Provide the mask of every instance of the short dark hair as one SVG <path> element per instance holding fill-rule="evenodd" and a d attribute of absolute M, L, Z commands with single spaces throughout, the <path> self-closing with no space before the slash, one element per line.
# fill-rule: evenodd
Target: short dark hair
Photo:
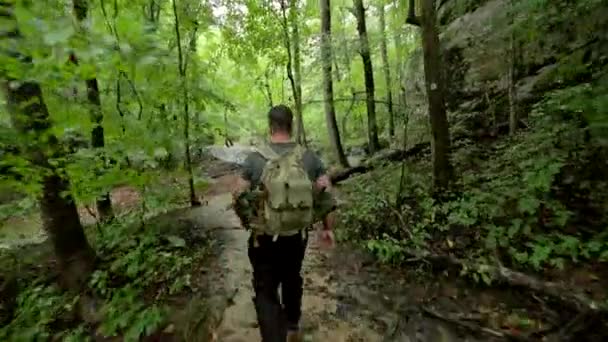
<path fill-rule="evenodd" d="M 271 132 L 283 131 L 292 134 L 293 122 L 293 114 L 291 110 L 288 106 L 282 104 L 273 107 L 269 110 L 268 115 L 269 125 L 271 129 Z"/>

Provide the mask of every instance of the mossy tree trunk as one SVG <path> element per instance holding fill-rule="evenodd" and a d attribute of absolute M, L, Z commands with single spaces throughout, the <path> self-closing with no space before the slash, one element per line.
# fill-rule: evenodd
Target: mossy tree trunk
<path fill-rule="evenodd" d="M 378 131 L 375 108 L 375 94 L 374 85 L 373 68 L 367 34 L 365 15 L 365 10 L 363 0 L 354 0 L 354 11 L 357 22 L 357 29 L 360 43 L 359 52 L 361 56 L 363 65 L 365 82 L 368 123 L 368 144 L 370 154 L 379 150 L 379 145 Z"/>
<path fill-rule="evenodd" d="M 61 285 L 77 291 L 83 285 L 94 268 L 95 254 L 88 242 L 81 224 L 75 202 L 71 194 L 69 181 L 56 163 L 50 163 L 50 159 L 57 160 L 62 157 L 63 152 L 58 140 L 50 131 L 51 125 L 48 109 L 44 101 L 40 85 L 35 82 L 15 79 L 9 71 L 16 67 L 31 68 L 32 58 L 11 50 L 10 55 L 19 66 L 3 66 L 1 70 L 2 86 L 6 96 L 6 104 L 13 126 L 23 135 L 28 137 L 28 143 L 23 150 L 32 165 L 42 172 L 42 194 L 39 199 L 43 226 L 51 241 L 58 264 Z M 0 15 L 8 24 L 0 35 L 8 46 L 14 45 L 14 41 L 21 39 L 16 20 L 13 14 L 13 4 L 9 2 L 0 2 Z"/>
<path fill-rule="evenodd" d="M 87 92 L 87 96 L 90 106 L 90 118 L 93 125 L 91 132 L 91 146 L 96 149 L 99 149 L 102 154 L 105 144 L 103 122 L 103 116 L 97 78 L 94 77 L 85 80 Z M 114 217 L 111 200 L 109 193 L 104 193 L 96 201 L 96 206 L 98 215 L 98 219 L 102 222 L 106 222 L 111 221 Z M 80 24 L 86 19 L 88 11 L 88 0 L 74 0 L 73 5 L 74 13 Z M 78 64 L 78 59 L 74 53 L 70 57 L 73 63 Z M 106 159 L 102 157 L 104 165 Z"/>
<path fill-rule="evenodd" d="M 382 1 L 378 7 L 379 12 L 379 16 L 381 36 L 380 46 L 381 50 L 381 54 L 383 65 L 383 70 L 385 79 L 386 93 L 386 100 L 389 117 L 389 135 L 392 139 L 395 133 L 394 112 L 392 96 L 392 88 L 390 69 L 387 47 L 386 28 L 386 24 L 384 3 Z"/>
<path fill-rule="evenodd" d="M 331 13 L 330 0 L 321 0 L 320 4 L 321 20 L 321 55 L 323 75 L 323 87 L 324 105 L 327 127 L 330 139 L 330 142 L 338 160 L 343 167 L 349 167 L 348 162 L 342 147 L 340 135 L 336 118 L 333 94 L 332 65 L 331 26 Z"/>
<path fill-rule="evenodd" d="M 415 13 L 415 0 L 410 0 L 407 22 L 413 25 L 421 25 L 424 63 L 425 84 L 429 103 L 429 115 L 431 127 L 431 139 L 433 170 L 433 189 L 436 194 L 440 194 L 448 187 L 453 176 L 453 171 L 450 159 L 450 138 L 445 101 L 445 83 L 443 68 L 441 61 L 439 40 L 437 26 L 437 17 L 435 0 L 421 0 L 421 16 L 417 17 Z"/>

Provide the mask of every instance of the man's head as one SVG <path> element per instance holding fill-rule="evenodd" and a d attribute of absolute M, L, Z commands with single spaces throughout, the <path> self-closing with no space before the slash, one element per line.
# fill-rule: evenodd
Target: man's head
<path fill-rule="evenodd" d="M 268 113 L 269 125 L 271 135 L 284 135 L 291 136 L 292 132 L 293 122 L 293 114 L 290 108 L 285 105 L 279 105 L 272 107 Z"/>

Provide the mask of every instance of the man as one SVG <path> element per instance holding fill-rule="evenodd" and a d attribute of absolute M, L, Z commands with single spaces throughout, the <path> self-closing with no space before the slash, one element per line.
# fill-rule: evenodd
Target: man
<path fill-rule="evenodd" d="M 263 342 L 301 341 L 301 336 L 299 329 L 303 289 L 303 280 L 300 273 L 308 239 L 308 230 L 304 229 L 291 235 L 274 236 L 257 232 L 253 228 L 248 244 L 248 253 L 253 271 L 253 285 L 255 293 L 254 302 Z M 325 246 L 333 245 L 332 229 L 333 223 L 332 211 L 336 207 L 329 191 L 331 187 L 330 180 L 319 157 L 309 150 L 305 150 L 301 156 L 301 165 L 307 174 L 312 186 L 315 220 L 323 220 L 323 228 L 319 233 L 320 242 Z M 292 141 L 293 113 L 287 106 L 279 105 L 270 109 L 268 114 L 270 133 L 270 142 L 268 146 L 276 155 L 284 155 L 298 146 Z M 263 171 L 269 160 L 262 152 L 253 152 L 246 158 L 243 175 L 244 181 L 234 195 L 244 199 L 246 189 L 251 191 L 259 187 Z M 245 226 L 249 225 L 249 219 L 242 216 L 258 215 L 250 212 L 246 214 L 239 214 Z M 279 300 L 278 290 L 281 286 L 281 300 Z M 249 203 L 256 202 L 249 197 Z M 235 204 L 237 214 L 239 210 Z"/>

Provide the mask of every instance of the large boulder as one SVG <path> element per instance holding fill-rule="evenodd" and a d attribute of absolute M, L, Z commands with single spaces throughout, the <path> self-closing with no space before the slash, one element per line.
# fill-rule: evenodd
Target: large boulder
<path fill-rule="evenodd" d="M 205 152 L 222 161 L 235 164 L 242 165 L 244 164 L 245 160 L 250 153 L 255 151 L 255 146 L 240 145 L 236 144 L 229 147 L 217 145 L 213 145 L 205 147 Z"/>
<path fill-rule="evenodd" d="M 507 122 L 508 114 L 507 78 L 510 64 L 508 57 L 511 28 L 509 14 L 510 0 L 442 0 L 439 11 L 440 37 L 447 89 L 446 102 L 452 127 L 456 129 L 461 128 L 469 132 L 486 128 L 491 124 Z M 525 117 L 530 105 L 538 101 L 543 94 L 550 90 L 595 79 L 604 71 L 608 58 L 608 6 L 597 1 L 594 8 L 588 8 L 584 11 L 573 11 L 571 16 L 546 14 L 546 19 L 517 32 L 518 60 L 516 67 L 516 94 L 520 104 L 521 116 Z M 408 105 L 412 108 L 412 119 L 421 121 L 427 114 L 427 103 L 425 91 L 422 53 L 419 47 L 411 56 L 405 67 L 405 85 Z M 517 17 L 520 22 L 532 21 L 530 13 L 520 12 Z M 563 0 L 557 0 L 552 4 L 558 7 Z"/>

